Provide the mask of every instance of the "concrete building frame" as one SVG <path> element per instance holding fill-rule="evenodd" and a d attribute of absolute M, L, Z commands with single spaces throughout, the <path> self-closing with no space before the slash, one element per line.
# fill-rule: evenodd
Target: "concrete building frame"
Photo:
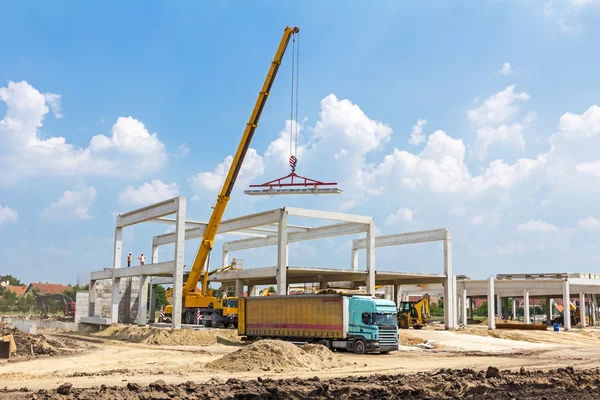
<path fill-rule="evenodd" d="M 381 247 L 398 246 L 412 244 L 441 241 L 444 243 L 443 252 L 443 275 L 445 278 L 443 282 L 444 306 L 444 323 L 447 330 L 454 330 L 457 326 L 457 315 L 455 280 L 452 269 L 452 239 L 450 229 L 444 228 L 431 230 L 412 232 L 380 236 L 376 237 L 374 243 L 368 243 L 363 239 L 358 239 L 353 241 L 351 253 L 351 269 L 358 269 L 358 251 L 364 249 L 368 249 L 368 252 L 375 251 L 370 246 Z M 401 302 L 402 285 L 396 285 L 395 290 L 396 303 Z M 437 291 L 438 287 L 432 287 L 432 291 Z"/>
<path fill-rule="evenodd" d="M 586 326 L 585 315 L 589 314 L 591 324 L 596 325 L 597 305 L 590 301 L 590 312 L 586 314 L 586 295 L 595 295 L 600 294 L 600 279 L 593 274 L 577 273 L 553 273 L 551 274 L 529 274 L 513 275 L 509 278 L 500 274 L 496 277 L 491 277 L 486 280 L 474 280 L 466 279 L 457 281 L 457 289 L 463 299 L 460 306 L 460 320 L 463 325 L 467 325 L 468 308 L 467 303 L 467 298 L 486 298 L 488 305 L 488 329 L 495 329 L 495 316 L 500 317 L 504 316 L 508 317 L 508 303 L 511 299 L 513 303 L 513 318 L 516 319 L 516 299 L 523 299 L 524 305 L 524 324 L 531 324 L 529 309 L 531 299 L 546 299 L 547 313 L 546 317 L 549 322 L 552 318 L 552 299 L 562 299 L 565 310 L 569 310 L 571 299 L 578 296 L 582 327 Z M 564 330 L 572 330 L 570 318 L 564 318 Z"/>

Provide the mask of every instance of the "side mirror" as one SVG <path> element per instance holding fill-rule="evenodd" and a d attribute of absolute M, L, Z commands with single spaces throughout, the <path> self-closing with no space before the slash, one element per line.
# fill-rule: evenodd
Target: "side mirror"
<path fill-rule="evenodd" d="M 371 324 L 371 320 L 370 315 L 369 313 L 363 313 L 362 316 L 362 323 L 366 325 L 370 325 Z"/>

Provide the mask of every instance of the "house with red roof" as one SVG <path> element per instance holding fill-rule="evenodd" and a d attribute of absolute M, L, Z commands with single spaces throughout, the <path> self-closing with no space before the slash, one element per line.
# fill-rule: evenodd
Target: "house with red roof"
<path fill-rule="evenodd" d="M 23 296 L 25 293 L 28 287 L 26 286 L 16 286 L 6 285 L 8 286 L 4 286 L 5 290 L 10 291 L 14 293 L 19 297 Z"/>
<path fill-rule="evenodd" d="M 54 284 L 48 282 L 44 283 L 39 282 L 37 283 L 31 283 L 27 288 L 25 294 L 32 293 L 36 290 L 41 294 L 63 294 L 64 290 L 65 290 L 71 287 L 70 285 Z"/>

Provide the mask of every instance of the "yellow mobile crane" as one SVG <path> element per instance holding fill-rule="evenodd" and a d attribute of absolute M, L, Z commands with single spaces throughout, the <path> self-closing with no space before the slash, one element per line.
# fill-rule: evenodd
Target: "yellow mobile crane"
<path fill-rule="evenodd" d="M 204 272 L 204 267 L 211 251 L 222 218 L 247 151 L 257 126 L 288 44 L 292 36 L 299 32 L 299 28 L 286 26 L 278 48 L 254 107 L 223 185 L 219 194 L 208 223 L 201 243 L 192 265 L 189 276 L 183 287 L 183 298 L 182 321 L 187 324 L 197 322 L 198 310 L 205 326 L 233 325 L 237 328 L 237 299 L 233 299 L 213 296 L 213 292 L 208 290 L 208 278 L 209 274 Z M 172 313 L 172 307 L 168 305 L 165 311 L 166 316 Z M 202 280 L 200 293 L 195 291 L 200 279 Z"/>

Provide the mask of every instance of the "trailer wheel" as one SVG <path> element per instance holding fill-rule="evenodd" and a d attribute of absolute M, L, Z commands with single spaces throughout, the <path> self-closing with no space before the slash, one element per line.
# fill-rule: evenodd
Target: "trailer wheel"
<path fill-rule="evenodd" d="M 327 339 L 323 339 L 317 342 L 317 343 L 321 345 L 326 347 L 327 349 L 331 350 L 332 348 L 331 341 Z"/>
<path fill-rule="evenodd" d="M 366 346 L 363 340 L 361 339 L 359 339 L 354 342 L 354 344 L 353 349 L 355 354 L 365 354 L 366 352 Z"/>

